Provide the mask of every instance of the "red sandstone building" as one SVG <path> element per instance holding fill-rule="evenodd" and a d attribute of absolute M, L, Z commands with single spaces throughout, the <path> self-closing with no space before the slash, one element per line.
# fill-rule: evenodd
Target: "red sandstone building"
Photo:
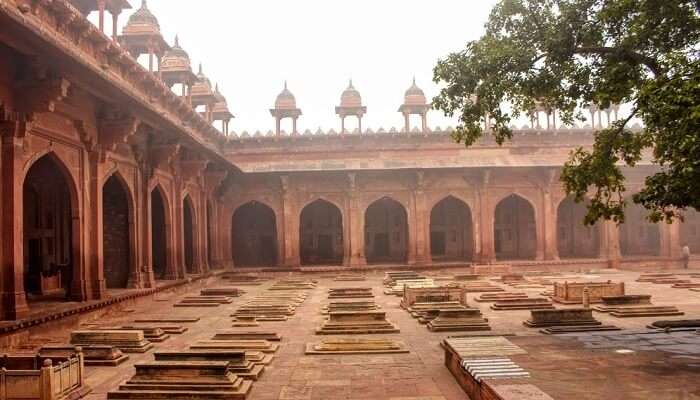
<path fill-rule="evenodd" d="M 267 134 L 228 135 L 232 115 L 223 96 L 200 69 L 195 75 L 188 55 L 176 40 L 172 46 L 161 36 L 158 22 L 145 3 L 131 15 L 120 36 L 116 29 L 118 16 L 131 6 L 124 0 L 0 0 L 0 196 L 0 257 L 2 261 L 0 319 L 20 319 L 30 315 L 33 305 L 65 299 L 84 301 L 109 298 L 122 289 L 146 289 L 224 268 L 327 266 L 366 268 L 370 265 L 400 265 L 423 266 L 507 261 L 515 265 L 608 267 L 644 264 L 668 265 L 678 259 L 682 242 L 700 251 L 700 218 L 693 212 L 684 223 L 651 225 L 643 220 L 643 209 L 631 208 L 626 224 L 603 223 L 591 228 L 580 225 L 584 207 L 565 197 L 558 179 L 561 167 L 573 147 L 591 145 L 593 128 L 561 129 L 547 113 L 546 129 L 533 117 L 532 126 L 517 130 L 515 139 L 501 148 L 487 139 L 468 149 L 452 142 L 449 129 L 429 129 L 427 119 L 430 106 L 414 81 L 399 109 L 406 119 L 403 129 L 363 130 L 361 121 L 367 110 L 351 81 L 337 109 L 340 131 L 298 133 L 296 121 L 303 115 L 287 85 L 270 111 L 277 129 Z M 630 194 L 639 188 L 652 167 L 643 165 L 630 173 Z M 359 119 L 359 129 L 350 133 L 344 126 L 346 117 Z M 115 28 L 109 35 L 104 32 L 105 13 L 111 13 Z M 605 112 L 593 110 L 595 127 L 603 125 Z M 282 120 L 292 119 L 291 134 L 282 131 Z M 98 12 L 98 26 L 91 24 L 85 15 Z M 411 115 L 420 117 L 420 128 L 411 128 Z"/>

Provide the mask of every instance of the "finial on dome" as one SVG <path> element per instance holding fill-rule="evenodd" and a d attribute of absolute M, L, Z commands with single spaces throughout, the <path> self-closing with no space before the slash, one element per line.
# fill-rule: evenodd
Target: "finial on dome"
<path fill-rule="evenodd" d="M 179 38 L 178 34 L 176 34 L 175 39 L 175 46 L 179 47 Z"/>
<path fill-rule="evenodd" d="M 199 64 L 198 74 L 201 75 L 203 74 L 203 67 L 201 61 Z"/>
<path fill-rule="evenodd" d="M 148 8 L 147 5 L 147 0 L 142 0 L 141 8 L 143 9 L 147 9 Z"/>
<path fill-rule="evenodd" d="M 351 79 L 350 77 L 349 84 L 348 88 L 354 88 L 353 85 L 352 77 Z"/>
<path fill-rule="evenodd" d="M 416 78 L 414 74 L 413 79 L 413 84 L 415 87 L 416 83 Z"/>
<path fill-rule="evenodd" d="M 284 89 L 287 90 L 287 80 L 285 80 L 284 83 Z"/>

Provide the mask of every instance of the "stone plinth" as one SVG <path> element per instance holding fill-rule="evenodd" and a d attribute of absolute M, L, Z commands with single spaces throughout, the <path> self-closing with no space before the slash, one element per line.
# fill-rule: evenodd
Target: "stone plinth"
<path fill-rule="evenodd" d="M 326 306 L 322 309 L 322 313 L 326 314 L 329 312 L 342 312 L 365 311 L 372 311 L 376 310 L 380 308 L 374 301 L 347 301 L 345 302 L 331 302 Z"/>
<path fill-rule="evenodd" d="M 609 281 L 607 282 L 581 282 L 571 283 L 567 282 L 554 284 L 554 294 L 552 300 L 558 303 L 567 304 L 583 304 L 583 290 L 588 287 L 590 302 L 594 303 L 598 303 L 602 301 L 602 297 L 607 296 L 620 296 L 625 295 L 625 287 L 623 282 L 617 283 Z"/>
<path fill-rule="evenodd" d="M 428 329 L 432 331 L 476 331 L 491 330 L 488 320 L 484 318 L 478 309 L 469 308 L 461 310 L 439 310 L 437 317 L 427 324 Z"/>
<path fill-rule="evenodd" d="M 113 346 L 100 346 L 94 345 L 92 346 L 84 346 L 80 347 L 84 358 L 84 364 L 88 366 L 116 366 L 127 360 L 129 356 L 125 354 L 120 350 Z M 40 348 L 39 355 L 46 358 L 67 358 L 76 353 L 76 346 L 66 345 L 45 345 Z"/>
<path fill-rule="evenodd" d="M 310 355 L 327 355 L 373 354 L 385 354 L 408 353 L 409 351 L 403 342 L 386 339 L 328 339 L 318 343 L 311 343 L 307 344 L 305 354 Z"/>
<path fill-rule="evenodd" d="M 247 359 L 245 351 L 215 350 L 196 350 L 174 351 L 161 351 L 153 353 L 156 361 L 219 361 L 228 362 L 228 370 L 245 379 L 257 380 L 262 374 L 264 370 L 264 366 L 253 362 Z"/>
<path fill-rule="evenodd" d="M 518 292 L 516 293 L 485 293 L 474 299 L 477 302 L 493 302 L 501 300 L 505 300 L 522 299 L 528 298 L 527 294 L 523 292 Z"/>
<path fill-rule="evenodd" d="M 578 309 L 541 310 L 532 310 L 530 319 L 524 322 L 524 326 L 533 327 L 569 326 L 578 325 L 601 325 L 601 323 L 594 318 L 592 309 L 576 308 Z"/>
<path fill-rule="evenodd" d="M 368 312 L 337 312 L 329 313 L 329 320 L 324 322 L 320 328 L 316 332 L 316 334 L 366 334 L 389 333 L 398 333 L 399 329 L 393 324 L 386 320 L 385 312 L 375 311 Z"/>
<path fill-rule="evenodd" d="M 191 349 L 202 350 L 223 349 L 230 350 L 253 351 L 258 351 L 266 353 L 273 353 L 277 351 L 279 347 L 279 344 L 270 342 L 266 340 L 201 340 L 190 346 Z"/>
<path fill-rule="evenodd" d="M 241 296 L 244 292 L 240 289 L 235 287 L 214 287 L 208 288 L 200 290 L 200 296 L 224 296 L 237 297 Z"/>
<path fill-rule="evenodd" d="M 92 346 L 96 345 L 109 346 L 113 346 L 118 348 L 125 353 L 142 353 L 147 351 L 153 347 L 152 343 L 145 339 L 143 331 L 137 330 L 81 330 L 71 332 L 71 344 L 77 346 Z"/>
<path fill-rule="evenodd" d="M 370 298 L 374 297 L 372 292 L 372 288 L 332 288 L 328 290 L 328 299 L 341 298 Z"/>
<path fill-rule="evenodd" d="M 522 299 L 502 300 L 496 301 L 491 307 L 492 310 L 502 311 L 507 310 L 526 310 L 549 309 L 555 309 L 550 300 L 545 299 L 541 298 L 525 298 L 527 299 Z"/>
<path fill-rule="evenodd" d="M 409 308 L 417 302 L 458 302 L 461 304 L 466 305 L 466 293 L 461 287 L 446 287 L 424 288 L 419 288 L 405 287 L 401 304 L 402 307 Z"/>
<path fill-rule="evenodd" d="M 257 340 L 280 341 L 282 336 L 274 332 L 254 331 L 222 330 L 217 331 L 213 338 L 215 340 Z"/>
<path fill-rule="evenodd" d="M 77 399 L 85 397 L 91 390 L 84 380 L 85 375 L 82 352 L 74 352 L 64 356 L 57 355 L 47 358 L 41 355 L 5 355 L 0 358 L 0 397 L 4 400 L 44 400 Z"/>
<path fill-rule="evenodd" d="M 489 264 L 485 265 L 475 265 L 471 268 L 475 274 L 486 275 L 499 275 L 508 274 L 512 273 L 512 266 L 508 264 Z"/>

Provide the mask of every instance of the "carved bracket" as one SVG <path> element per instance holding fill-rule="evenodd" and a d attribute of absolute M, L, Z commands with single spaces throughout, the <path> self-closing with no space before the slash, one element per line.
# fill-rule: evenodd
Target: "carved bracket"
<path fill-rule="evenodd" d="M 152 146 L 151 151 L 151 155 L 150 159 L 154 168 L 158 168 L 165 169 L 170 167 L 175 159 L 175 158 L 180 152 L 181 148 L 181 144 L 167 144 L 165 145 L 160 145 Z"/>
<path fill-rule="evenodd" d="M 61 101 L 68 96 L 68 91 L 70 86 L 70 82 L 63 78 L 45 78 L 45 79 L 22 83 L 18 85 L 18 92 L 16 108 L 18 112 L 30 114 L 55 111 L 55 107 L 56 103 Z"/>
<path fill-rule="evenodd" d="M 126 116 L 118 119 L 105 119 L 100 121 L 99 126 L 99 141 L 103 151 L 115 152 L 119 144 L 128 144 L 130 138 L 134 137 L 141 125 L 141 121 L 132 116 Z"/>
<path fill-rule="evenodd" d="M 228 171 L 210 171 L 205 174 L 204 179 L 205 185 L 205 189 L 207 193 L 213 193 L 221 184 L 228 176 Z"/>
<path fill-rule="evenodd" d="M 210 162 L 209 160 L 190 160 L 184 161 L 184 160 L 180 162 L 180 170 L 183 181 L 189 181 L 194 178 L 201 177 L 204 171 Z"/>

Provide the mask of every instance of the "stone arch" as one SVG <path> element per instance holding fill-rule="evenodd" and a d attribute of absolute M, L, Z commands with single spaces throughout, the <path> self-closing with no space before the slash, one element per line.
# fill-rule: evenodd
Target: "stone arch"
<path fill-rule="evenodd" d="M 597 223 L 592 226 L 583 224 L 584 218 L 587 212 L 586 208 L 590 201 L 586 200 L 581 203 L 576 203 L 573 196 L 566 196 L 559 204 L 557 208 L 557 247 L 559 258 L 597 258 L 600 254 L 600 246 L 602 223 Z"/>
<path fill-rule="evenodd" d="M 684 221 L 680 225 L 680 246 L 688 245 L 691 251 L 691 254 L 696 254 L 700 253 L 700 212 L 692 208 L 687 210 L 683 213 L 684 217 Z"/>
<path fill-rule="evenodd" d="M 196 239 L 197 225 L 196 214 L 194 204 L 189 194 L 186 194 L 182 201 L 183 240 L 182 244 L 183 248 L 183 259 L 186 272 L 192 274 L 197 273 L 196 258 Z"/>
<path fill-rule="evenodd" d="M 367 263 L 406 263 L 408 256 L 409 231 L 408 222 L 408 212 L 402 203 L 389 197 L 382 197 L 369 205 L 365 211 L 365 222 L 364 226 Z"/>
<path fill-rule="evenodd" d="M 156 184 L 150 191 L 151 241 L 151 260 L 153 273 L 156 280 L 170 279 L 174 279 L 175 275 L 172 272 L 172 257 L 170 252 L 172 240 L 172 236 L 170 227 L 172 226 L 171 215 L 171 207 L 166 193 L 160 184 Z"/>
<path fill-rule="evenodd" d="M 661 233 L 660 224 L 650 222 L 647 218 L 647 211 L 642 205 L 634 203 L 631 198 L 626 200 L 628 205 L 625 209 L 625 222 L 619 225 L 620 248 L 620 252 L 623 257 L 650 256 L 661 256 Z"/>
<path fill-rule="evenodd" d="M 80 279 L 81 251 L 81 230 L 77 187 L 72 175 L 60 157 L 51 151 L 32 159 L 24 174 L 23 185 L 23 221 L 22 225 L 24 289 L 29 299 L 38 296 L 42 297 L 46 296 L 82 299 L 85 293 L 76 293 L 74 288 L 81 287 L 74 282 Z"/>
<path fill-rule="evenodd" d="M 517 194 L 511 194 L 498 201 L 494 211 L 494 245 L 497 260 L 534 260 L 537 252 L 537 232 L 534 205 L 524 197 Z"/>
<path fill-rule="evenodd" d="M 473 261 L 474 249 L 474 236 L 472 215 L 470 207 L 466 202 L 451 195 L 448 195 L 433 205 L 430 215 L 430 248 L 432 260 L 455 261 Z"/>
<path fill-rule="evenodd" d="M 344 254 L 344 235 L 343 214 L 340 207 L 331 201 L 320 198 L 307 204 L 302 210 L 299 217 L 300 238 L 299 243 L 301 265 L 342 265 Z"/>
<path fill-rule="evenodd" d="M 241 267 L 275 266 L 278 262 L 277 225 L 277 218 L 273 208 L 263 202 L 255 201 L 250 201 L 235 209 L 232 215 L 231 234 L 231 245 L 234 265 Z"/>
<path fill-rule="evenodd" d="M 134 209 L 133 196 L 127 183 L 119 172 L 115 170 L 105 181 L 102 190 L 102 222 L 103 230 L 102 234 L 103 248 L 103 272 L 107 288 L 124 288 L 128 287 L 130 275 L 135 269 L 136 257 L 135 253 L 136 245 L 134 223 Z"/>

